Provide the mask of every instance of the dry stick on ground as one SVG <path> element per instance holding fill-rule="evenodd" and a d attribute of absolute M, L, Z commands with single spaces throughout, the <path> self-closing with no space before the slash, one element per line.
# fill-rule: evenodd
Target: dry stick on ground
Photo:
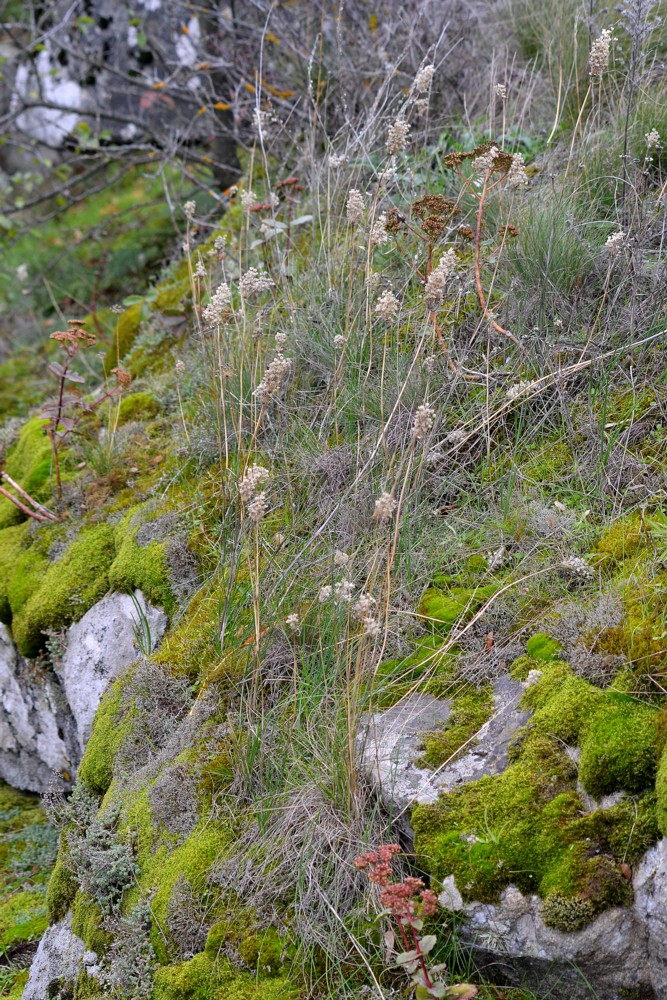
<path fill-rule="evenodd" d="M 7 490 L 0 486 L 0 493 L 4 496 L 26 515 L 31 518 L 38 521 L 49 521 L 58 522 L 59 518 L 45 507 L 36 501 L 11 478 L 7 473 L 3 471 L 0 476 L 13 489 L 24 499 L 29 506 L 24 505 L 20 500 Z"/>

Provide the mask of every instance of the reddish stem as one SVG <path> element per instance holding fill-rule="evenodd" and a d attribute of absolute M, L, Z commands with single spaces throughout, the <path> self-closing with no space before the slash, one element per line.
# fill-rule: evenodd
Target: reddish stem
<path fill-rule="evenodd" d="M 508 331 L 495 322 L 488 308 L 482 285 L 480 262 L 481 238 L 484 204 L 492 171 L 491 167 L 486 174 L 482 191 L 479 197 L 474 246 L 475 251 L 474 258 L 474 265 L 475 283 L 479 302 L 483 312 L 493 329 L 507 337 L 518 345 L 517 339 Z"/>

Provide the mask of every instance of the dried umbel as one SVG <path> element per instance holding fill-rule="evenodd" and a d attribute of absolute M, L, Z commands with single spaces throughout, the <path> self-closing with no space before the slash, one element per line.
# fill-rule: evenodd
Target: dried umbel
<path fill-rule="evenodd" d="M 385 321 L 392 321 L 396 316 L 398 312 L 399 304 L 398 300 L 390 289 L 382 294 L 375 307 L 375 312 Z"/>
<path fill-rule="evenodd" d="M 408 136 L 411 128 L 410 124 L 404 119 L 398 118 L 389 128 L 388 132 L 387 143 L 386 143 L 389 153 L 393 155 L 405 149 L 407 145 Z"/>
<path fill-rule="evenodd" d="M 287 628 L 293 635 L 298 636 L 301 632 L 301 622 L 298 613 L 293 613 L 288 615 L 285 621 Z"/>
<path fill-rule="evenodd" d="M 422 441 L 427 437 L 433 426 L 435 418 L 435 413 L 432 408 L 422 403 L 417 409 L 413 423 L 412 432 L 412 437 L 414 441 Z"/>
<path fill-rule="evenodd" d="M 532 388 L 534 387 L 534 383 L 529 380 L 524 380 L 518 383 L 517 383 L 509 388 L 506 393 L 506 397 L 507 401 L 511 402 L 524 395 Z"/>
<path fill-rule="evenodd" d="M 290 377 L 292 370 L 292 360 L 278 353 L 272 360 L 268 366 L 260 383 L 254 391 L 253 395 L 255 396 L 263 403 L 267 402 L 278 394 Z"/>
<path fill-rule="evenodd" d="M 220 322 L 226 309 L 228 308 L 231 302 L 231 291 L 227 283 L 222 282 L 212 294 L 210 302 L 203 310 L 203 318 L 209 325 L 214 325 Z"/>
<path fill-rule="evenodd" d="M 661 139 L 660 135 L 657 129 L 654 128 L 645 134 L 648 150 L 654 149 L 658 150 L 662 148 Z"/>
<path fill-rule="evenodd" d="M 268 470 L 262 466 L 255 464 L 246 470 L 238 485 L 239 495 L 243 503 L 248 503 L 262 484 L 268 480 L 269 476 Z"/>
<path fill-rule="evenodd" d="M 132 375 L 126 370 L 119 368 L 113 368 L 110 373 L 116 375 L 116 381 L 118 388 L 123 389 L 129 387 L 132 381 Z"/>
<path fill-rule="evenodd" d="M 388 492 L 384 492 L 376 499 L 374 507 L 373 520 L 380 523 L 386 522 L 392 518 L 397 507 L 397 503 L 394 497 Z"/>
<path fill-rule="evenodd" d="M 365 207 L 364 199 L 362 193 L 358 189 L 352 188 L 347 197 L 346 213 L 347 221 L 352 225 L 357 225 L 364 215 Z"/>
<path fill-rule="evenodd" d="M 478 175 L 485 176 L 489 171 L 493 170 L 500 155 L 500 152 L 496 146 L 491 146 L 488 150 L 482 153 L 473 159 L 472 164 L 473 171 Z"/>
<path fill-rule="evenodd" d="M 446 291 L 457 264 L 455 249 L 451 248 L 443 254 L 438 264 L 432 271 L 425 284 L 425 301 L 428 311 L 435 311 L 441 306 Z"/>
<path fill-rule="evenodd" d="M 264 272 L 252 267 L 239 279 L 239 288 L 243 299 L 248 300 L 268 290 L 274 286 L 273 280 Z"/>
<path fill-rule="evenodd" d="M 250 189 L 241 193 L 241 204 L 244 211 L 249 213 L 253 209 L 257 202 L 256 194 Z"/>
<path fill-rule="evenodd" d="M 612 30 L 606 29 L 592 42 L 589 60 L 590 76 L 595 79 L 601 78 L 604 73 L 608 68 L 610 59 L 611 44 L 613 40 Z"/>

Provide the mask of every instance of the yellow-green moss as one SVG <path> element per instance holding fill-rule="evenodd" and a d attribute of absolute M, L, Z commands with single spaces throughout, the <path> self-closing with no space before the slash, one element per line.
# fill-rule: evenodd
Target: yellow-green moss
<path fill-rule="evenodd" d="M 296 1000 L 300 992 L 287 980 L 283 978 L 258 981 L 249 975 L 235 971 L 227 960 L 212 961 L 206 953 L 202 953 L 187 962 L 159 969 L 156 974 L 153 1000 Z"/>
<path fill-rule="evenodd" d="M 9 590 L 17 563 L 25 551 L 25 544 L 29 526 L 27 522 L 0 530 L 0 621 L 6 624 L 10 624 L 12 615 L 9 597 Z"/>
<path fill-rule="evenodd" d="M 183 312 L 189 307 L 192 291 L 191 283 L 188 276 L 180 280 L 163 284 L 159 289 L 153 301 L 153 308 L 167 314 L 171 313 L 175 313 L 179 314 Z"/>
<path fill-rule="evenodd" d="M 48 912 L 49 922 L 54 923 L 63 918 L 70 908 L 76 895 L 78 887 L 78 882 L 67 864 L 66 854 L 67 850 L 66 843 L 62 839 L 56 863 L 49 881 L 46 896 L 46 903 Z"/>
<path fill-rule="evenodd" d="M 459 620 L 478 609 L 481 605 L 495 594 L 498 588 L 498 584 L 488 584 L 472 589 L 466 588 L 454 585 L 445 590 L 434 587 L 427 589 L 422 598 L 419 607 L 419 613 L 432 627 L 447 632 Z"/>
<path fill-rule="evenodd" d="M 17 944 L 34 940 L 42 935 L 48 925 L 48 915 L 42 891 L 33 890 L 14 893 L 0 902 L 0 953 L 8 951 Z"/>
<path fill-rule="evenodd" d="M 541 661 L 549 661 L 557 658 L 562 648 L 559 642 L 545 633 L 537 633 L 528 639 L 526 646 L 526 654 L 536 660 Z"/>
<path fill-rule="evenodd" d="M 459 750 L 469 748 L 477 732 L 489 719 L 493 711 L 493 691 L 490 684 L 478 690 L 473 686 L 469 686 L 453 696 L 450 717 L 446 725 L 439 731 L 431 733 L 424 737 L 424 750 L 417 764 L 431 768 L 438 768 L 447 761 L 453 760 Z"/>
<path fill-rule="evenodd" d="M 123 692 L 128 674 L 116 681 L 104 695 L 96 713 L 91 734 L 78 770 L 78 777 L 99 794 L 105 794 L 110 785 L 113 777 L 113 768 L 115 757 L 129 732 L 132 722 L 131 711 L 121 721 L 119 717 L 123 698 Z"/>
<path fill-rule="evenodd" d="M 38 590 L 48 566 L 48 560 L 32 547 L 17 554 L 12 570 L 7 589 L 7 594 L 11 617 L 16 616 L 22 609 L 32 594 Z"/>
<path fill-rule="evenodd" d="M 119 425 L 121 426 L 130 421 L 135 420 L 146 420 L 155 416 L 159 411 L 159 406 L 153 395 L 148 392 L 135 392 L 123 398 L 120 404 L 119 411 Z"/>
<path fill-rule="evenodd" d="M 613 699 L 604 709 L 596 713 L 588 726 L 581 746 L 580 779 L 587 792 L 596 798 L 620 790 L 636 793 L 653 786 L 657 764 L 657 730 L 658 714 L 655 709 L 637 703 L 629 696 L 610 694 L 607 700 Z"/>
<path fill-rule="evenodd" d="M 50 497 L 51 453 L 51 445 L 44 429 L 48 421 L 35 417 L 22 428 L 18 440 L 7 456 L 4 468 L 8 475 L 37 500 L 44 501 Z M 0 495 L 0 529 L 24 520 L 24 516 L 17 507 Z"/>
<path fill-rule="evenodd" d="M 166 636 L 155 655 L 156 662 L 167 665 L 174 674 L 186 674 L 193 680 L 206 675 L 220 661 L 219 641 L 221 606 L 221 597 L 216 587 L 204 588 L 193 598 L 178 625 Z"/>
<path fill-rule="evenodd" d="M 109 569 L 109 585 L 116 590 L 130 593 L 139 588 L 148 601 L 162 607 L 170 614 L 175 608 L 175 600 L 170 586 L 165 544 L 159 541 L 152 541 L 144 546 L 137 545 L 136 536 L 140 525 L 136 523 L 140 508 L 132 508 L 125 516 L 115 530 L 116 557 Z"/>
<path fill-rule="evenodd" d="M 657 810 L 657 820 L 660 831 L 663 836 L 667 836 L 667 749 L 664 749 L 660 760 L 656 778 Z"/>
<path fill-rule="evenodd" d="M 596 547 L 596 552 L 603 557 L 605 565 L 616 565 L 635 555 L 648 541 L 650 526 L 640 513 L 625 519 L 616 522 L 604 531 Z"/>
<path fill-rule="evenodd" d="M 545 670 L 543 677 L 524 694 L 522 703 L 524 707 L 536 710 L 532 722 L 534 728 L 548 735 L 553 735 L 571 745 L 577 744 L 583 729 L 587 726 L 596 710 L 605 700 L 604 693 L 576 675 L 564 664 L 562 669 Z"/>
<path fill-rule="evenodd" d="M 105 368 L 108 373 L 116 367 L 132 347 L 140 329 L 142 316 L 142 303 L 138 302 L 132 305 L 119 316 L 105 359 Z"/>
<path fill-rule="evenodd" d="M 105 594 L 109 587 L 108 571 L 115 553 L 112 527 L 99 525 L 83 532 L 68 548 L 60 560 L 50 565 L 43 574 L 39 589 L 33 592 L 12 623 L 12 631 L 19 650 L 24 656 L 35 656 L 43 644 L 44 634 L 47 629 L 60 629 L 81 618 L 85 612 Z"/>
<path fill-rule="evenodd" d="M 83 940 L 87 948 L 95 952 L 99 955 L 103 955 L 112 941 L 111 935 L 102 929 L 102 915 L 95 902 L 80 889 L 76 894 L 72 907 L 72 932 Z"/>

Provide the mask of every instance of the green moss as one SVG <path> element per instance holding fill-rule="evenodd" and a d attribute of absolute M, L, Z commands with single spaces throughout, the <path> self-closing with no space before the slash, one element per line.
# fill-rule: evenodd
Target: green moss
<path fill-rule="evenodd" d="M 46 903 L 48 912 L 49 922 L 54 923 L 63 918 L 70 908 L 75 898 L 78 887 L 77 881 L 66 862 L 67 847 L 62 839 L 55 866 L 51 874 L 46 895 Z"/>
<path fill-rule="evenodd" d="M 35 417 L 22 428 L 18 440 L 7 456 L 4 468 L 8 475 L 37 500 L 44 501 L 50 497 L 51 455 L 51 444 L 44 431 L 47 421 Z M 0 495 L 0 529 L 24 520 L 24 515 L 8 500 Z"/>
<path fill-rule="evenodd" d="M 510 666 L 510 676 L 515 680 L 525 681 L 531 670 L 543 670 L 544 663 L 538 661 L 527 655 L 522 655 L 512 662 Z"/>
<path fill-rule="evenodd" d="M 39 589 L 46 570 L 49 564 L 47 559 L 32 547 L 17 554 L 12 570 L 7 589 L 7 595 L 12 618 L 16 616 L 22 609 L 32 594 Z"/>
<path fill-rule="evenodd" d="M 647 543 L 650 531 L 650 526 L 640 513 L 629 518 L 617 522 L 605 530 L 596 547 L 596 552 L 603 556 L 606 564 L 616 565 L 625 561 L 636 554 L 640 548 Z"/>
<path fill-rule="evenodd" d="M 46 629 L 60 629 L 81 618 L 85 612 L 105 594 L 109 587 L 108 571 L 114 555 L 113 529 L 106 525 L 99 525 L 81 533 L 56 563 L 52 563 L 43 574 L 40 587 L 29 598 L 12 623 L 14 637 L 21 654 L 33 657 L 41 649 Z"/>
<path fill-rule="evenodd" d="M 0 530 L 0 621 L 10 625 L 12 615 L 9 597 L 9 591 L 16 565 L 25 551 L 25 546 L 29 525 L 27 522 Z"/>
<path fill-rule="evenodd" d="M 547 661 L 557 658 L 562 648 L 560 643 L 555 639 L 550 637 L 544 633 L 537 633 L 530 638 L 526 644 L 526 651 L 527 655 L 538 661 Z"/>
<path fill-rule="evenodd" d="M 419 607 L 419 614 L 424 617 L 431 626 L 446 632 L 458 621 L 476 610 L 496 593 L 499 585 L 493 584 L 489 584 L 472 589 L 456 586 L 450 586 L 446 591 L 433 587 L 427 589 L 422 598 Z"/>
<path fill-rule="evenodd" d="M 595 909 L 590 900 L 579 897 L 569 897 L 557 892 L 548 895 L 542 904 L 542 916 L 545 924 L 566 932 L 573 932 L 579 930 L 591 922 L 595 914 Z"/>
<path fill-rule="evenodd" d="M 469 686 L 453 697 L 450 718 L 446 725 L 441 731 L 428 734 L 424 739 L 424 750 L 418 765 L 435 769 L 455 757 L 460 750 L 469 746 L 474 740 L 474 736 L 490 717 L 493 711 L 493 690 L 490 684 L 479 690 Z"/>
<path fill-rule="evenodd" d="M 112 588 L 119 591 L 130 593 L 139 588 L 148 601 L 162 607 L 170 614 L 175 608 L 175 601 L 170 585 L 165 543 L 153 540 L 144 546 L 137 545 L 136 536 L 140 526 L 137 522 L 140 508 L 132 508 L 115 529 L 116 549 L 117 553 L 109 570 L 109 583 Z"/>
<path fill-rule="evenodd" d="M 614 701 L 594 716 L 587 728 L 581 748 L 580 779 L 587 792 L 596 798 L 620 790 L 639 792 L 653 786 L 657 763 L 657 750 L 656 746 L 658 715 L 656 710 L 634 702 L 629 696 L 611 695 Z"/>
<path fill-rule="evenodd" d="M 153 1000 L 295 1000 L 299 994 L 295 987 L 284 978 L 258 982 L 249 975 L 235 971 L 227 961 L 223 960 L 214 963 L 205 952 L 187 962 L 159 969 L 156 974 Z"/>
<path fill-rule="evenodd" d="M 240 957 L 245 964 L 259 975 L 275 976 L 281 971 L 286 955 L 286 949 L 285 942 L 274 928 L 271 927 L 263 931 L 250 934 L 243 938 L 239 945 L 238 951 Z"/>
<path fill-rule="evenodd" d="M 186 277 L 181 280 L 164 284 L 160 287 L 154 300 L 153 306 L 155 309 L 167 314 L 173 313 L 180 314 L 189 306 L 192 292 L 191 283 L 189 277 Z"/>
<path fill-rule="evenodd" d="M 135 420 L 146 420 L 155 416 L 159 411 L 159 406 L 153 395 L 148 392 L 137 392 L 129 395 L 123 398 L 120 404 L 119 411 L 119 425 L 121 426 L 130 421 Z"/>
<path fill-rule="evenodd" d="M 589 723 L 594 713 L 605 700 L 605 695 L 598 689 L 573 673 L 566 667 L 565 672 L 558 671 L 556 684 L 550 675 L 544 676 L 533 686 L 528 689 L 523 698 L 523 706 L 536 709 L 532 722 L 534 728 L 546 734 L 550 734 L 572 745 L 579 742 L 580 735 Z M 549 693 L 545 698 L 543 688 L 547 688 Z"/>
<path fill-rule="evenodd" d="M 142 303 L 138 302 L 132 305 L 119 316 L 116 325 L 104 362 L 106 371 L 109 372 L 116 367 L 132 347 L 140 329 L 142 317 Z"/>
<path fill-rule="evenodd" d="M 16 892 L 4 897 L 0 903 L 0 953 L 8 951 L 20 943 L 32 941 L 42 936 L 48 925 L 48 919 L 43 892 L 36 889 Z"/>
<path fill-rule="evenodd" d="M 24 989 L 29 977 L 30 969 L 22 969 L 14 968 L 12 977 L 13 981 L 9 991 L 5 994 L 8 1000 L 20 1000 L 23 994 Z"/>
<path fill-rule="evenodd" d="M 103 955 L 112 941 L 112 936 L 102 929 L 102 915 L 95 902 L 80 889 L 76 895 L 72 908 L 72 932 L 83 940 L 87 948 L 95 952 L 99 955 Z"/>
<path fill-rule="evenodd" d="M 663 836 L 667 836 L 667 750 L 663 750 L 658 769 L 656 779 L 657 809 L 657 821 L 659 829 Z"/>
<path fill-rule="evenodd" d="M 128 674 L 117 681 L 105 694 L 96 713 L 91 734 L 78 770 L 78 777 L 98 794 L 105 794 L 112 782 L 115 757 L 128 734 L 131 727 L 131 713 L 120 719 L 124 687 Z"/>

